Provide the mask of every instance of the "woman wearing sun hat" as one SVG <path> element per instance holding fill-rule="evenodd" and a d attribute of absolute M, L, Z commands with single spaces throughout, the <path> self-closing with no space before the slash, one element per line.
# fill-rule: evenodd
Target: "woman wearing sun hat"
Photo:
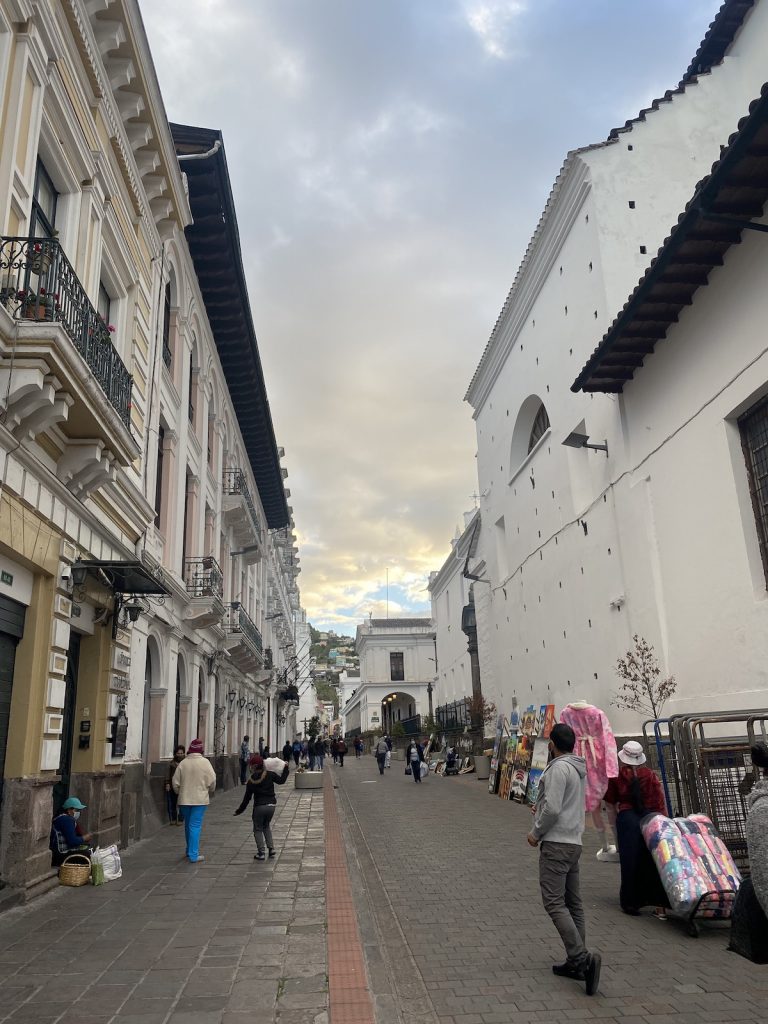
<path fill-rule="evenodd" d="M 630 740 L 618 751 L 619 767 L 618 777 L 610 780 L 604 799 L 606 803 L 614 806 L 617 814 L 616 823 L 621 874 L 620 905 L 625 914 L 637 915 L 644 906 L 656 906 L 656 917 L 665 918 L 664 909 L 669 903 L 652 857 L 645 843 L 640 826 L 643 817 L 651 813 L 667 814 L 666 802 L 660 781 L 653 771 L 646 766 L 646 757 L 640 742 Z"/>
<path fill-rule="evenodd" d="M 87 808 L 77 797 L 70 797 L 63 802 L 61 812 L 53 819 L 49 844 L 52 854 L 52 866 L 59 866 L 66 857 L 73 853 L 83 853 L 90 856 L 90 843 L 92 836 L 83 832 L 78 823 L 81 811 Z"/>

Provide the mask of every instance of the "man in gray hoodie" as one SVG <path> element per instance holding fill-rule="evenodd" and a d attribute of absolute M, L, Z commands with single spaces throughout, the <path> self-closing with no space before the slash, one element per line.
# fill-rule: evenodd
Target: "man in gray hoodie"
<path fill-rule="evenodd" d="M 539 781 L 533 827 L 526 840 L 533 847 L 540 847 L 540 885 L 544 907 L 558 931 L 565 947 L 567 958 L 565 962 L 552 968 L 555 975 L 585 980 L 587 995 L 593 995 L 598 991 L 601 961 L 599 954 L 590 954 L 585 945 L 585 921 L 579 887 L 579 864 L 584 826 L 586 761 L 573 754 L 576 734 L 566 724 L 557 724 L 552 729 L 549 745 L 551 759 Z"/>

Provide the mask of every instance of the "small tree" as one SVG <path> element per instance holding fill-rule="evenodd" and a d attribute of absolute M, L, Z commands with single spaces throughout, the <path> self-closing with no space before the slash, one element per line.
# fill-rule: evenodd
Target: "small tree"
<path fill-rule="evenodd" d="M 633 638 L 633 648 L 616 661 L 616 674 L 622 681 L 617 692 L 613 694 L 612 703 L 617 707 L 658 718 L 666 701 L 675 694 L 677 684 L 674 676 L 662 677 L 661 669 L 652 645 L 636 634 Z"/>
<path fill-rule="evenodd" d="M 495 720 L 497 716 L 497 709 L 494 702 L 486 700 L 482 693 L 476 693 L 468 700 L 468 709 L 473 728 L 482 727 L 484 731 L 486 725 Z"/>
<path fill-rule="evenodd" d="M 313 740 L 316 738 L 320 731 L 321 727 L 319 717 L 316 715 L 309 720 L 307 731 L 309 738 Z"/>

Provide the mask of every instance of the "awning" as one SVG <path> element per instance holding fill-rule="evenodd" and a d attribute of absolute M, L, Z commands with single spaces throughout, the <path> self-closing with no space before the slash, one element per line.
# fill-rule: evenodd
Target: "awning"
<path fill-rule="evenodd" d="M 87 575 L 116 594 L 128 595 L 161 596 L 171 596 L 171 591 L 164 582 L 161 574 L 155 574 L 138 561 L 77 560 L 72 565 L 73 579 L 78 586 L 75 574 L 78 570 L 84 569 Z"/>

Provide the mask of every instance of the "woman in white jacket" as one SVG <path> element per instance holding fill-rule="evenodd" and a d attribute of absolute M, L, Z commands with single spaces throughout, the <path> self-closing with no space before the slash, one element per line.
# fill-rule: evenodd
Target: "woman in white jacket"
<path fill-rule="evenodd" d="M 206 860 L 199 852 L 199 844 L 205 810 L 216 787 L 216 777 L 215 772 L 209 760 L 203 756 L 203 742 L 195 738 L 189 745 L 186 757 L 178 766 L 173 776 L 172 787 L 178 795 L 178 807 L 184 820 L 186 843 L 186 854 L 190 864 Z"/>

